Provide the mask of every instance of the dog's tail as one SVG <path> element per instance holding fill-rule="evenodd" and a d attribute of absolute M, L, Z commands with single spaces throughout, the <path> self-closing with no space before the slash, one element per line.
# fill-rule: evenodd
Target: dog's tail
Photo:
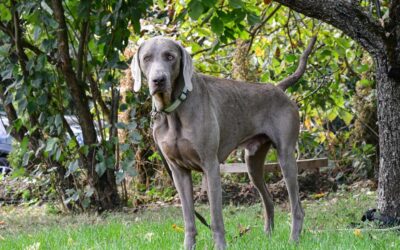
<path fill-rule="evenodd" d="M 317 37 L 313 36 L 310 41 L 306 49 L 303 53 L 300 58 L 299 64 L 295 72 L 291 75 L 280 82 L 277 86 L 278 87 L 285 91 L 286 89 L 296 83 L 301 77 L 304 73 L 306 68 L 308 56 L 311 54 L 314 45 L 315 45 Z"/>

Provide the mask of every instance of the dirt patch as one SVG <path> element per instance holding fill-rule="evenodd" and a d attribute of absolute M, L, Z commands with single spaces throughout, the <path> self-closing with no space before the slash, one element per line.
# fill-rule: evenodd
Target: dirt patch
<path fill-rule="evenodd" d="M 257 189 L 250 183 L 240 183 L 222 182 L 222 188 L 223 204 L 242 205 L 251 205 L 260 202 L 260 198 Z M 334 180 L 326 175 L 315 172 L 304 172 L 298 177 L 300 192 L 300 198 L 302 199 L 307 198 L 316 194 L 337 191 L 337 185 Z M 275 203 L 280 203 L 287 202 L 288 196 L 286 186 L 284 180 L 282 179 L 272 184 L 267 184 L 268 189 L 272 196 Z M 206 194 L 197 189 L 195 193 L 195 201 L 198 203 L 208 203 L 208 198 Z"/>

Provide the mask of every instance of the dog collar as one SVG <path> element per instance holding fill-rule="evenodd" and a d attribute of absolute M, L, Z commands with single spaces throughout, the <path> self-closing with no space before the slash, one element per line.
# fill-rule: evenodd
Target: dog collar
<path fill-rule="evenodd" d="M 171 113 L 177 109 L 183 101 L 184 102 L 187 98 L 187 94 L 188 96 L 189 91 L 185 85 L 184 87 L 181 94 L 179 96 L 172 104 L 164 109 L 160 111 L 168 114 Z"/>

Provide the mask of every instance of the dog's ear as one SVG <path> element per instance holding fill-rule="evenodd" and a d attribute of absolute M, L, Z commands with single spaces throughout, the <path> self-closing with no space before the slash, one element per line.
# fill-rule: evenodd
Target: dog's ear
<path fill-rule="evenodd" d="M 183 77 L 186 87 L 189 91 L 192 91 L 193 87 L 191 77 L 192 79 L 193 71 L 193 64 L 191 56 L 187 51 L 182 45 L 178 43 L 181 50 L 182 57 L 181 61 L 182 59 L 181 67 L 182 65 L 182 73 Z"/>
<path fill-rule="evenodd" d="M 139 47 L 136 53 L 133 57 L 131 65 L 131 70 L 132 76 L 134 79 L 134 85 L 133 89 L 136 93 L 137 92 L 139 91 L 141 87 L 142 79 L 141 71 L 139 61 L 139 53 L 140 47 Z"/>

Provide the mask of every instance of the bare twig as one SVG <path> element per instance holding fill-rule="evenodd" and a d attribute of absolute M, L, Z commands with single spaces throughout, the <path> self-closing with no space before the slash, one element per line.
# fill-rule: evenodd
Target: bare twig
<path fill-rule="evenodd" d="M 79 81 L 81 81 L 83 80 L 82 71 L 84 59 L 85 55 L 86 57 L 85 48 L 86 42 L 89 36 L 89 22 L 90 8 L 89 11 L 87 13 L 88 17 L 87 15 L 86 19 L 83 21 L 80 33 L 80 37 L 78 50 L 77 59 L 77 76 Z M 90 0 L 89 3 L 90 5 Z"/>
<path fill-rule="evenodd" d="M 0 30 L 4 32 L 6 34 L 11 37 L 15 36 L 14 35 L 10 27 L 7 27 L 4 23 L 0 22 Z"/>
<path fill-rule="evenodd" d="M 381 11 L 380 4 L 379 0 L 375 0 L 376 9 L 378 18 L 382 18 Z"/>
<path fill-rule="evenodd" d="M 275 0 L 278 2 L 298 12 L 313 18 L 316 18 L 326 22 L 342 30 L 346 34 L 362 45 L 366 50 L 374 55 L 380 55 L 385 42 L 385 31 L 376 19 L 363 10 L 359 5 L 355 5 L 351 3 L 353 1 L 341 0 L 298 0 L 294 1 L 290 0 Z"/>
<path fill-rule="evenodd" d="M 120 99 L 119 91 L 117 88 L 113 87 L 112 90 L 112 99 L 111 112 L 110 123 L 111 127 L 110 129 L 109 140 L 112 141 L 112 138 L 118 136 L 118 131 L 116 125 L 118 121 L 118 115 L 119 97 Z"/>
<path fill-rule="evenodd" d="M 324 80 L 327 78 L 327 75 L 323 76 L 322 75 L 322 79 L 318 86 L 310 93 L 307 95 L 303 97 L 296 100 L 296 103 L 298 103 L 308 98 L 313 95 L 320 89 L 325 85 L 327 85 L 327 81 Z"/>
<path fill-rule="evenodd" d="M 92 91 L 93 100 L 97 102 L 100 106 L 101 110 L 108 121 L 110 121 L 110 115 L 111 111 L 110 110 L 107 106 L 102 98 L 100 91 L 98 87 L 98 83 L 94 78 L 92 75 L 88 75 L 87 77 L 89 81 L 90 85 L 91 93 Z"/>
<path fill-rule="evenodd" d="M 27 79 L 29 75 L 29 73 L 26 68 L 26 63 L 25 63 L 28 59 L 26 54 L 24 52 L 22 45 L 21 32 L 20 25 L 20 21 L 15 0 L 12 0 L 11 3 L 12 15 L 14 30 L 14 35 L 13 37 L 15 42 L 16 50 L 18 58 L 24 78 Z"/>
<path fill-rule="evenodd" d="M 255 38 L 260 30 L 266 23 L 270 19 L 273 17 L 276 12 L 280 9 L 282 5 L 280 3 L 267 17 L 252 30 L 250 34 L 251 36 L 249 43 L 249 45 L 247 53 L 248 55 L 250 51 Z"/>
<path fill-rule="evenodd" d="M 206 52 L 212 49 L 214 47 L 210 47 L 208 48 L 207 48 L 197 51 L 196 52 L 191 54 L 191 56 L 194 56 L 198 54 Z M 225 44 L 221 46 L 219 47 L 222 48 L 235 44 L 235 42 L 232 42 L 230 43 Z"/>
<path fill-rule="evenodd" d="M 294 53 L 294 46 L 292 38 L 290 34 L 289 22 L 290 22 L 291 15 L 291 11 L 289 11 L 289 13 L 287 21 L 285 25 L 286 30 L 289 40 L 292 53 Z M 299 37 L 301 37 L 300 35 Z"/>

